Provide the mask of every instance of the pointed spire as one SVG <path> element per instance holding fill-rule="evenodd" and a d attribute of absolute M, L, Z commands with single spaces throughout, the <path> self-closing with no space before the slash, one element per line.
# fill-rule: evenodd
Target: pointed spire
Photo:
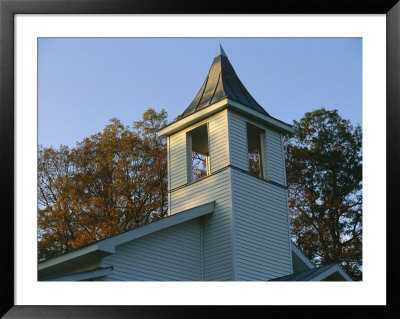
<path fill-rule="evenodd" d="M 181 115 L 184 117 L 205 108 L 225 98 L 229 98 L 263 114 L 268 115 L 268 114 L 249 93 L 239 79 L 220 44 L 218 46 L 217 52 L 207 76 L 200 90 L 192 102 Z"/>
<path fill-rule="evenodd" d="M 215 57 L 222 56 L 228 57 L 227 56 L 222 47 L 221 44 L 219 44 L 217 49 Z"/>

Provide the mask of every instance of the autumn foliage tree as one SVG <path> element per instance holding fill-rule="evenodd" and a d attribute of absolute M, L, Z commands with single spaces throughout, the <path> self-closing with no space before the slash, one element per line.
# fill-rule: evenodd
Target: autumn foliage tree
<path fill-rule="evenodd" d="M 167 113 L 163 110 L 158 113 L 153 109 L 148 109 L 143 115 L 143 119 L 133 123 L 132 128 L 125 126 L 117 119 L 112 119 L 110 124 L 101 132 L 84 139 L 73 148 L 62 146 L 58 149 L 40 147 L 38 153 L 38 259 L 48 258 L 86 244 L 145 224 L 164 217 L 167 212 L 167 183 L 166 142 L 157 137 L 157 131 L 166 124 Z"/>
<path fill-rule="evenodd" d="M 354 280 L 361 280 L 362 276 L 361 268 L 362 264 L 362 133 L 359 125 L 354 128 L 348 120 L 342 119 L 336 110 L 329 111 L 322 108 L 305 114 L 301 121 L 294 121 L 294 132 L 285 142 L 286 154 L 287 176 L 291 222 L 291 231 L 293 239 L 300 249 L 317 265 L 326 265 L 332 263 L 338 263 Z"/>

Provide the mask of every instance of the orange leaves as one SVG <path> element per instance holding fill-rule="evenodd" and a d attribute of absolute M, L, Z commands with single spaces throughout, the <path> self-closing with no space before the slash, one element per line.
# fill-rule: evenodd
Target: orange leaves
<path fill-rule="evenodd" d="M 166 142 L 157 138 L 155 133 L 166 121 L 166 111 L 157 112 L 151 110 L 146 112 L 142 121 L 136 122 L 133 130 L 116 119 L 112 119 L 102 132 L 93 135 L 80 142 L 72 150 L 62 146 L 57 150 L 53 148 L 40 148 L 38 156 L 38 196 L 39 258 L 47 258 L 70 249 L 140 226 L 154 219 L 164 217 L 167 211 L 167 183 Z"/>

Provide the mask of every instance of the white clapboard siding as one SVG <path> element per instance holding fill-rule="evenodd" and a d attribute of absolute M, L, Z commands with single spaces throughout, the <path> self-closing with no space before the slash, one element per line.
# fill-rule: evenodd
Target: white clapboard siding
<path fill-rule="evenodd" d="M 267 129 L 266 136 L 267 134 L 267 148 L 269 167 L 270 180 L 278 183 L 282 185 L 286 185 L 285 170 L 285 166 L 283 150 L 282 145 L 282 137 L 280 133 L 275 131 L 271 129 Z"/>
<path fill-rule="evenodd" d="M 212 173 L 228 165 L 229 163 L 229 147 L 227 129 L 227 111 L 225 110 L 211 117 L 197 123 L 171 136 L 170 135 L 169 147 L 170 173 L 170 189 L 174 189 L 187 183 L 188 181 L 187 171 L 188 156 L 186 139 L 187 135 L 186 133 L 201 125 L 208 123 L 209 152 L 211 173 Z"/>
<path fill-rule="evenodd" d="M 235 267 L 235 280 L 243 281 L 246 280 L 260 280 L 264 281 L 277 277 L 287 275 L 291 273 L 291 258 L 286 190 L 282 188 L 240 171 L 232 169 L 233 222 Z"/>
<path fill-rule="evenodd" d="M 104 277 L 102 280 L 107 281 L 197 281 L 201 280 L 201 234 L 200 219 L 197 218 L 156 232 L 146 236 L 139 238 L 116 247 L 116 252 L 112 255 L 103 258 L 102 263 L 103 267 L 113 266 L 113 273 Z"/>
<path fill-rule="evenodd" d="M 202 245 L 203 251 L 202 255 L 203 261 L 203 280 L 208 281 L 216 281 L 233 280 L 232 230 L 232 213 L 231 196 L 230 167 L 199 180 L 191 184 L 171 192 L 171 214 L 207 203 L 211 201 L 215 201 L 215 206 L 214 213 L 203 217 L 201 221 L 202 225 Z"/>

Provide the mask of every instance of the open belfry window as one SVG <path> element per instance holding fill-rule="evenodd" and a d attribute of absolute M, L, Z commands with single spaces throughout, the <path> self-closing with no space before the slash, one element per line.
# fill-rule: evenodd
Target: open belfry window
<path fill-rule="evenodd" d="M 210 165 L 208 135 L 208 127 L 206 123 L 194 129 L 187 133 L 188 171 L 188 182 L 192 182 L 210 174 Z"/>
<path fill-rule="evenodd" d="M 255 175 L 262 178 L 266 178 L 265 155 L 265 131 L 260 128 L 248 123 L 247 124 L 247 134 L 248 154 L 248 158 L 249 170 L 250 174 Z"/>

